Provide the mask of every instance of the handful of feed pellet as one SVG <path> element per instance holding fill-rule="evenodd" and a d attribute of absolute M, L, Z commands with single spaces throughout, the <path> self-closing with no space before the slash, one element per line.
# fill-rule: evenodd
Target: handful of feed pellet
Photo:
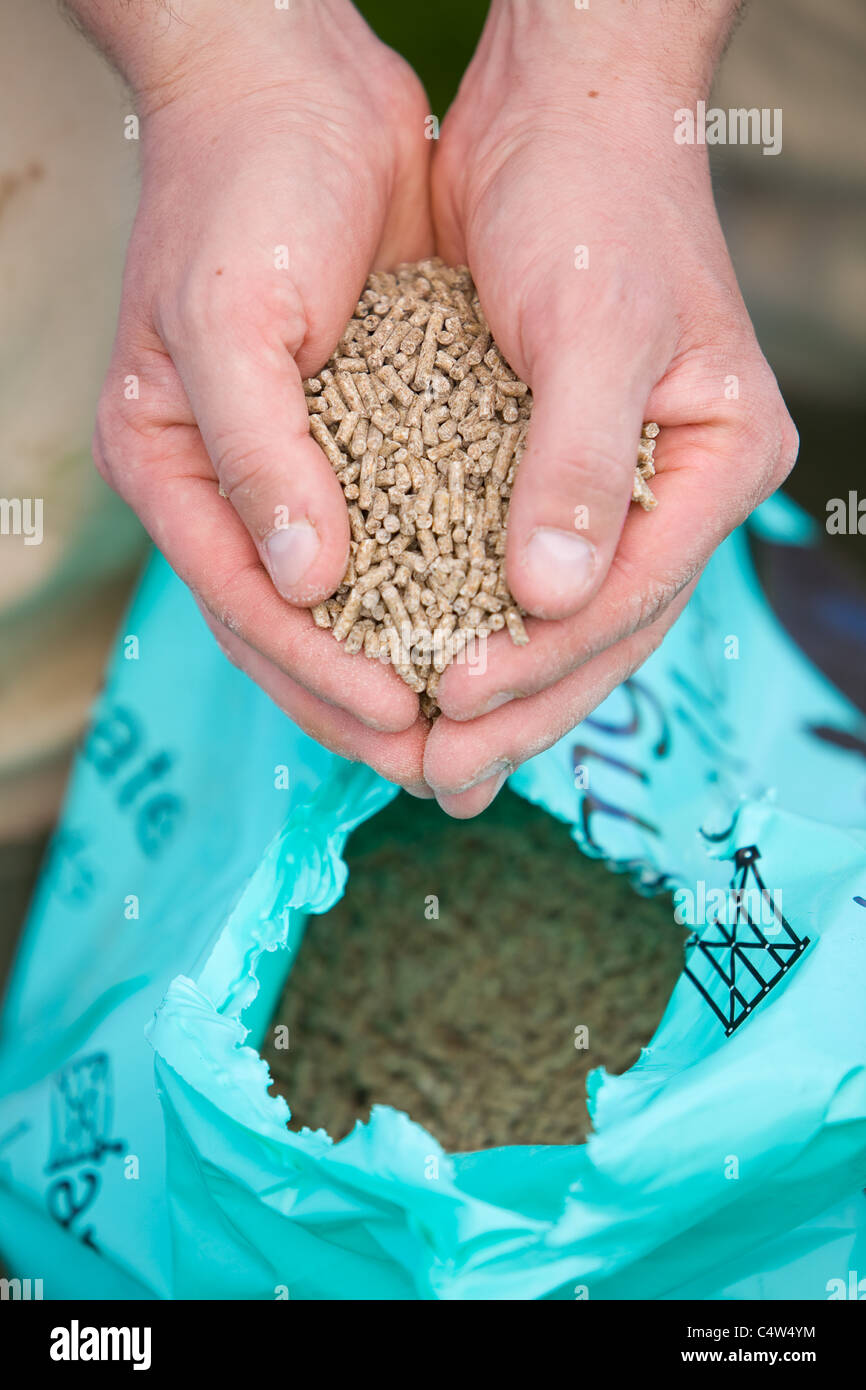
<path fill-rule="evenodd" d="M 352 318 L 325 370 L 304 382 L 312 434 L 334 468 L 348 504 L 352 540 L 347 570 L 335 596 L 313 608 L 314 620 L 351 651 L 390 662 L 403 680 L 420 695 L 423 713 L 435 718 L 440 675 L 452 661 L 471 658 L 490 633 L 506 627 L 516 645 L 529 641 L 521 610 L 507 589 L 504 572 L 508 505 L 531 414 L 531 394 L 494 345 L 469 270 L 430 260 L 371 275 Z M 648 422 L 642 429 L 631 497 L 648 511 L 657 504 L 647 480 L 654 474 L 653 453 L 659 426 Z"/>

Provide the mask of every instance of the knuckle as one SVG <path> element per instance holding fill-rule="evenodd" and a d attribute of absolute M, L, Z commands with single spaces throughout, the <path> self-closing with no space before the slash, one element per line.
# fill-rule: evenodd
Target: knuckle
<path fill-rule="evenodd" d="M 116 488 L 115 479 L 115 471 L 110 456 L 105 447 L 98 428 L 94 431 L 91 448 L 94 464 L 99 477 L 112 488 Z"/>
<path fill-rule="evenodd" d="M 233 289 L 217 289 L 218 278 L 216 272 L 222 268 L 218 264 L 207 276 L 199 266 L 189 270 L 182 276 L 172 293 L 166 296 L 159 307 L 160 326 L 166 340 L 170 346 L 217 332 L 217 318 L 232 311 L 234 295 Z"/>
<path fill-rule="evenodd" d="M 736 445 L 741 457 L 754 460 L 760 469 L 768 490 L 773 490 L 781 485 L 789 475 L 796 461 L 799 448 L 799 435 L 768 366 L 766 368 L 766 390 L 758 395 L 762 402 L 738 421 L 736 431 Z"/>
<path fill-rule="evenodd" d="M 778 445 L 775 464 L 772 473 L 774 484 L 778 487 L 786 480 L 795 465 L 799 450 L 799 434 L 795 425 L 787 410 L 783 405 L 778 428 Z"/>
<path fill-rule="evenodd" d="M 799 437 L 794 424 L 780 400 L 778 408 L 764 421 L 752 425 L 748 435 L 748 445 L 750 454 L 761 462 L 764 481 L 763 496 L 781 486 L 789 475 L 795 463 L 799 446 Z"/>
<path fill-rule="evenodd" d="M 302 301 L 292 278 L 286 271 L 274 268 L 273 273 L 232 274 L 231 255 L 217 252 L 208 255 L 183 275 L 172 294 L 166 296 L 158 311 L 160 334 L 171 350 L 212 350 L 214 342 L 224 341 L 228 331 L 241 347 L 246 343 L 251 351 L 260 341 L 287 344 L 294 353 L 307 336 L 307 322 Z"/>
<path fill-rule="evenodd" d="M 641 662 L 645 661 L 659 649 L 663 643 L 667 634 L 668 628 L 664 625 L 660 625 L 650 630 L 646 635 L 644 639 L 643 654 L 641 658 Z"/>
<path fill-rule="evenodd" d="M 98 474 L 110 487 L 117 488 L 117 461 L 122 455 L 122 441 L 124 430 L 124 423 L 122 414 L 104 390 L 98 405 L 92 441 L 92 454 Z"/>
<path fill-rule="evenodd" d="M 251 440 L 249 431 L 233 432 L 216 436 L 211 446 L 212 462 L 224 491 L 233 506 L 263 493 L 272 464 L 272 451 L 264 442 Z"/>
<path fill-rule="evenodd" d="M 661 579 L 653 577 L 643 580 L 642 587 L 635 600 L 636 614 L 634 631 L 651 630 L 694 576 L 692 572 L 676 578 L 666 577 Z M 664 634 L 660 630 L 657 636 L 653 635 L 643 640 L 660 642 Z"/>
<path fill-rule="evenodd" d="M 238 615 L 249 609 L 250 584 L 258 575 L 259 566 L 253 560 L 220 577 L 213 578 L 206 591 L 201 592 L 200 597 L 211 615 L 223 628 L 236 637 L 245 638 L 243 625 Z"/>
<path fill-rule="evenodd" d="M 624 456 L 620 443 L 612 433 L 596 430 L 580 441 L 575 456 L 578 466 L 596 476 L 605 477 L 613 473 L 623 473 L 630 477 L 633 470 L 635 461 Z"/>
<path fill-rule="evenodd" d="M 627 487 L 630 493 L 635 459 L 629 459 L 624 452 L 619 441 L 612 435 L 599 430 L 580 439 L 576 446 L 565 453 L 561 465 L 571 484 L 586 484 L 596 498 L 605 488 L 618 493 Z"/>
<path fill-rule="evenodd" d="M 671 626 L 670 622 L 666 622 L 648 626 L 647 630 L 636 637 L 631 646 L 622 680 L 627 680 L 636 674 L 649 658 L 657 652 L 662 645 Z"/>
<path fill-rule="evenodd" d="M 638 595 L 636 601 L 636 618 L 635 629 L 639 631 L 652 626 L 668 606 L 674 595 L 672 587 L 667 584 L 652 580 L 644 585 L 643 589 Z"/>
<path fill-rule="evenodd" d="M 765 417 L 754 411 L 737 415 L 734 421 L 731 439 L 732 452 L 748 463 L 756 462 L 764 459 L 771 453 L 770 434 Z"/>

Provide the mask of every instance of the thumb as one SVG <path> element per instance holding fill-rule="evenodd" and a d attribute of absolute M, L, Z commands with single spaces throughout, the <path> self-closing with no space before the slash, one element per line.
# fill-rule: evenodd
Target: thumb
<path fill-rule="evenodd" d="M 583 607 L 604 579 L 616 549 L 629 504 L 645 402 L 652 384 L 644 370 L 630 382 L 620 363 L 628 360 L 628 348 L 618 358 L 591 348 L 564 356 L 545 353 L 533 366 L 533 408 L 525 452 L 517 472 L 509 512 L 506 564 L 509 588 L 519 604 L 536 616 L 554 619 L 570 616 Z"/>
<path fill-rule="evenodd" d="M 242 340 L 227 327 L 215 344 L 173 356 L 205 446 L 224 493 L 248 529 L 277 591 L 290 602 L 309 606 L 335 591 L 345 571 L 349 549 L 349 523 L 344 495 L 330 463 L 309 433 L 308 415 L 299 370 L 282 342 Z"/>

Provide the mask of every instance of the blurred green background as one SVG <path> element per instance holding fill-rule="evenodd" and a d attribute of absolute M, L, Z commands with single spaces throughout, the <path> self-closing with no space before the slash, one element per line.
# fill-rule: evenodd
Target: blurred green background
<path fill-rule="evenodd" d="M 382 40 L 401 53 L 413 67 L 423 83 L 430 99 L 430 112 L 441 120 L 457 91 L 462 75 L 470 61 L 483 26 L 488 7 L 487 0 L 436 0 L 435 4 L 407 5 L 397 0 L 361 0 L 357 7 Z"/>

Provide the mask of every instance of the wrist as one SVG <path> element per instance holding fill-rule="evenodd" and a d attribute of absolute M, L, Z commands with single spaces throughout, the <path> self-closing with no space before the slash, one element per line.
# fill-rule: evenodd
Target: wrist
<path fill-rule="evenodd" d="M 642 0 L 620 3 L 616 0 L 586 0 L 585 9 L 575 0 L 492 0 L 484 37 L 490 44 L 508 47 L 526 64 L 527 58 L 547 59 L 569 69 L 576 87 L 596 91 L 601 80 L 616 82 L 621 92 L 640 91 L 643 105 L 680 103 L 705 98 L 743 0 Z"/>
<path fill-rule="evenodd" d="M 258 87 L 267 88 L 276 73 L 287 82 L 295 72 L 309 74 L 311 52 L 324 54 L 346 22 L 347 11 L 358 20 L 350 0 L 290 0 L 288 7 L 250 5 L 247 0 L 141 0 L 133 6 L 114 0 L 65 0 L 67 6 L 127 81 L 144 116 L 175 102 L 209 100 L 222 106 Z"/>

